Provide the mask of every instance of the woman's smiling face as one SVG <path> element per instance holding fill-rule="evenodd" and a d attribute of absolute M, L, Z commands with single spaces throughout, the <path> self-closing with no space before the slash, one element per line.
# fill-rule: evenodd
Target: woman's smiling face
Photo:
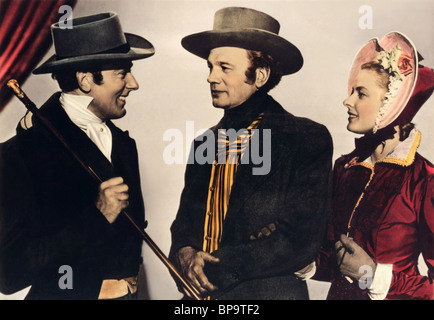
<path fill-rule="evenodd" d="M 371 132 L 374 127 L 377 116 L 381 107 L 382 107 L 387 89 L 380 85 L 378 78 L 374 71 L 366 69 L 362 69 L 359 73 L 352 88 L 352 92 L 343 102 L 348 109 L 348 113 L 349 115 L 347 129 L 352 132 L 363 134 Z"/>

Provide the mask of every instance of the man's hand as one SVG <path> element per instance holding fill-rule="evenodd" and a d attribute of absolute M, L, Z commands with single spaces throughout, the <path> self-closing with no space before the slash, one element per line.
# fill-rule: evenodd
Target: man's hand
<path fill-rule="evenodd" d="M 191 247 L 183 247 L 178 251 L 177 256 L 177 260 L 183 274 L 186 279 L 197 291 L 199 295 L 205 296 L 214 291 L 218 289 L 217 287 L 210 282 L 206 276 L 203 271 L 205 263 L 210 263 L 214 264 L 219 263 L 219 259 L 207 253 L 202 251 L 198 251 Z M 190 294 L 184 290 L 187 295 L 191 298 Z"/>
<path fill-rule="evenodd" d="M 372 274 L 374 274 L 376 269 L 376 264 L 371 258 L 353 239 L 348 237 L 344 235 L 341 235 L 340 240 L 335 243 L 335 247 L 338 264 L 340 271 L 344 276 L 352 278 L 358 281 L 364 274 L 359 272 L 361 266 L 368 266 L 372 268 Z"/>
<path fill-rule="evenodd" d="M 105 217 L 109 223 L 113 223 L 116 219 L 122 210 L 126 208 L 129 204 L 128 186 L 126 185 L 121 177 L 116 177 L 103 182 L 102 182 L 99 188 L 99 191 L 96 202 L 96 206 L 99 210 Z"/>
<path fill-rule="evenodd" d="M 266 226 L 265 226 L 258 231 L 250 235 L 250 238 L 249 238 L 251 241 L 256 240 L 261 238 L 270 236 L 277 228 L 278 223 L 277 221 L 271 223 Z"/>

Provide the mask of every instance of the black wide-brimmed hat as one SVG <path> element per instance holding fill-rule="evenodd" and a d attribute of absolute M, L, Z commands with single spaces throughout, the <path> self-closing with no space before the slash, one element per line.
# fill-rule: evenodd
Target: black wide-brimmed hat
<path fill-rule="evenodd" d="M 152 56 L 155 52 L 153 45 L 148 41 L 140 36 L 123 32 L 118 15 L 113 12 L 108 12 L 77 18 L 71 20 L 72 28 L 69 29 L 56 23 L 51 26 L 51 32 L 55 50 L 55 54 L 32 72 L 36 74 L 52 73 L 64 69 L 74 69 L 81 66 L 91 66 L 97 64 L 111 63 L 117 61 L 129 61 L 143 59 Z"/>
<path fill-rule="evenodd" d="M 303 58 L 298 48 L 287 40 L 278 35 L 280 29 L 280 25 L 278 21 L 272 17 L 262 12 L 248 8 L 236 7 L 228 7 L 219 10 L 215 13 L 213 30 L 198 33 L 187 36 L 182 39 L 181 43 L 184 48 L 190 52 L 206 60 L 210 52 L 213 48 L 229 46 L 232 47 L 237 47 L 249 50 L 261 51 L 270 55 L 275 59 L 280 62 L 284 76 L 285 75 L 294 73 L 300 70 L 303 64 Z"/>

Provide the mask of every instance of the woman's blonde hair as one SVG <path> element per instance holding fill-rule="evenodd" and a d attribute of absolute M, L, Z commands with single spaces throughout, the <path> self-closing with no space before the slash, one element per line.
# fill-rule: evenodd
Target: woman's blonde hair
<path fill-rule="evenodd" d="M 387 91 L 390 83 L 390 76 L 389 74 L 378 61 L 372 61 L 367 63 L 366 63 L 361 66 L 361 70 L 368 70 L 373 71 L 379 81 L 378 82 L 379 85 Z"/>

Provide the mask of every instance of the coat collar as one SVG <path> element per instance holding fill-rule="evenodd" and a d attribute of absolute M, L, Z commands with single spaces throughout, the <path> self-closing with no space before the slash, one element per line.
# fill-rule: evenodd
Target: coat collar
<path fill-rule="evenodd" d="M 421 134 L 418 130 L 414 129 L 410 132 L 409 137 L 405 140 L 398 144 L 398 146 L 382 161 L 386 163 L 391 163 L 402 166 L 407 167 L 405 166 L 409 166 L 414 163 L 416 153 L 421 141 Z"/>
<path fill-rule="evenodd" d="M 101 180 L 103 181 L 116 176 L 113 164 L 110 162 L 98 148 L 88 137 L 85 133 L 72 122 L 60 104 L 59 100 L 60 96 L 60 92 L 53 94 L 50 98 L 40 109 L 41 114 L 48 119 L 69 145 L 75 151 L 85 164 L 92 168 Z M 113 135 L 113 148 L 112 155 L 115 151 L 115 140 L 119 139 L 118 135 L 122 132 L 109 121 L 106 122 Z M 35 127 L 42 127 L 41 123 L 34 119 L 32 121 Z"/>
<path fill-rule="evenodd" d="M 260 128 L 273 128 L 273 132 L 275 131 L 288 133 L 292 133 L 296 131 L 294 116 L 289 113 L 267 93 L 257 92 L 241 105 L 231 110 L 225 112 L 225 116 L 213 127 L 210 129 L 214 132 L 220 128 L 229 129 L 227 126 L 226 118 L 244 118 L 240 122 L 241 126 L 239 125 L 233 129 L 247 128 L 250 124 L 260 113 L 264 112 L 264 117 L 260 125 Z"/>
<path fill-rule="evenodd" d="M 399 143 L 394 150 L 393 150 L 383 159 L 376 163 L 389 163 L 405 167 L 412 165 L 415 159 L 416 153 L 421 141 L 421 134 L 417 129 L 413 129 L 410 133 L 407 139 Z M 361 165 L 369 168 L 373 168 L 373 164 L 370 157 L 369 157 L 359 162 L 357 158 L 353 158 L 346 164 L 346 168 L 350 167 L 354 165 Z"/>
<path fill-rule="evenodd" d="M 263 175 L 253 175 L 252 171 L 254 167 L 260 167 L 261 165 L 251 163 L 243 165 L 240 165 L 237 170 L 237 176 L 232 188 L 231 194 L 236 194 L 236 197 L 231 197 L 228 208 L 227 217 L 235 215 L 247 200 L 254 189 L 268 179 L 273 176 L 276 171 L 279 171 L 291 151 L 295 146 L 291 144 L 291 136 L 296 130 L 294 117 L 283 109 L 272 97 L 267 95 L 263 102 L 265 106 L 263 119 L 258 128 L 263 138 L 263 133 L 262 129 L 271 129 L 270 173 Z"/>

